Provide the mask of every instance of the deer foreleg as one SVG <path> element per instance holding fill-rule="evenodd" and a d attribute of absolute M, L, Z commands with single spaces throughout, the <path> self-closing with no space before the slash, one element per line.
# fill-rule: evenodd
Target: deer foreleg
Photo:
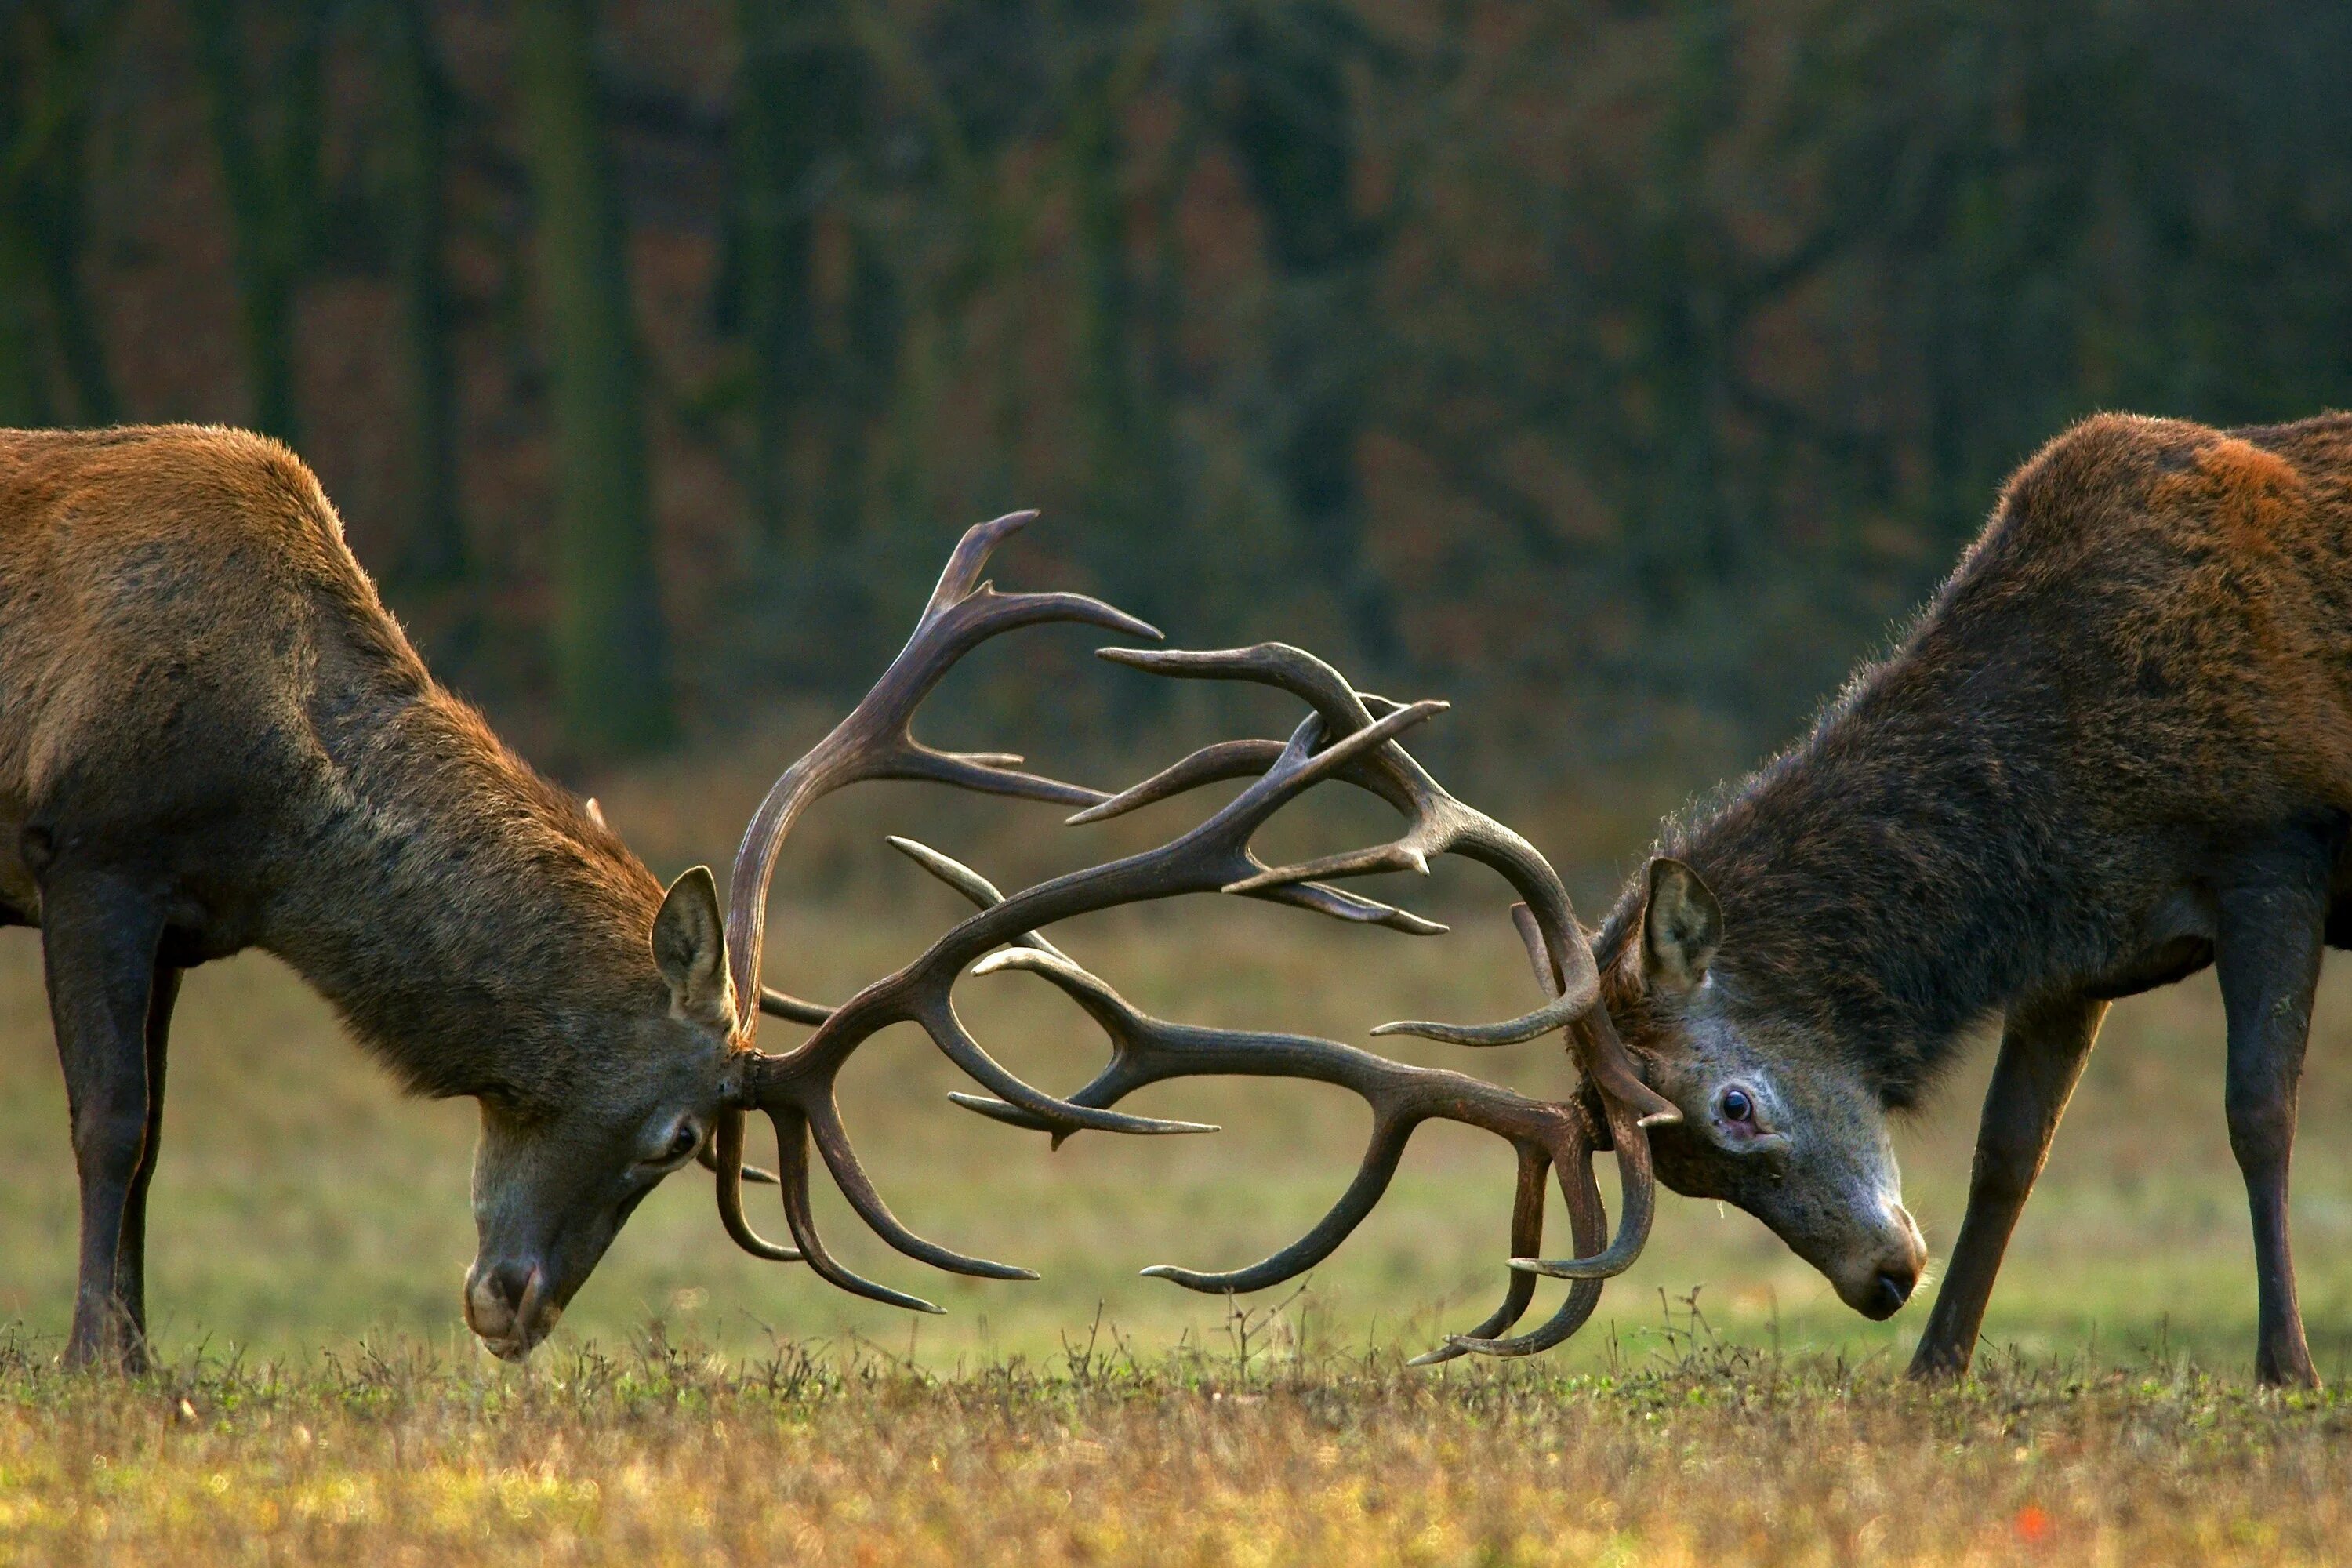
<path fill-rule="evenodd" d="M 57 1041 L 67 1085 L 80 1193 L 79 1281 L 67 1359 L 72 1365 L 101 1362 L 136 1369 L 145 1363 L 140 1247 L 144 1226 L 133 1221 L 144 1194 L 154 1114 L 160 1108 L 160 1074 L 151 1070 L 150 1039 L 162 1040 L 157 1007 L 158 951 L 163 924 L 153 900 L 128 884 L 107 876 L 51 878 L 44 884 L 43 932 L 45 970 Z"/>
<path fill-rule="evenodd" d="M 183 971 L 169 963 L 159 963 L 154 972 L 144 1030 L 146 1121 L 139 1161 L 125 1203 L 122 1233 L 118 1249 L 117 1285 L 130 1323 L 137 1338 L 143 1342 L 146 1327 L 143 1289 L 146 1205 L 160 1148 L 169 1029 Z"/>
<path fill-rule="evenodd" d="M 1965 1217 L 1927 1324 L 1909 1369 L 1915 1378 L 1944 1378 L 1962 1375 L 1970 1363 L 1991 1289 L 2014 1225 L 2046 1160 L 2048 1148 L 2096 1036 L 2106 1004 L 2079 997 L 2015 1010 L 2005 1023 L 2000 1054 L 1985 1102 Z"/>

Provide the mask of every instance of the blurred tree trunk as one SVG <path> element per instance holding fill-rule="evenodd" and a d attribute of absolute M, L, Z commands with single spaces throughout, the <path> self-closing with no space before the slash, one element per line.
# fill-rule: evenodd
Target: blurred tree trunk
<path fill-rule="evenodd" d="M 0 235 L 0 426 L 36 427 L 55 424 L 55 409 L 44 367 L 32 262 L 13 222 Z"/>
<path fill-rule="evenodd" d="M 876 427 L 891 408 L 898 394 L 904 342 L 907 334 L 907 302 L 901 279 L 870 237 L 852 230 L 848 275 L 837 312 L 837 330 L 824 359 L 827 379 L 819 395 L 822 474 L 814 503 L 819 534 L 825 547 L 837 550 L 855 545 L 867 510 Z"/>
<path fill-rule="evenodd" d="M 1741 539 L 1727 487 L 1721 447 L 1727 414 L 1726 373 L 1733 344 L 1727 293 L 1737 252 L 1709 209 L 1706 163 L 1715 140 L 1729 128 L 1736 110 L 1736 17 L 1728 0 L 1680 0 L 1669 11 L 1675 47 L 1664 80 L 1665 100 L 1655 157 L 1656 175 L 1638 277 L 1647 388 L 1654 413 L 1649 446 L 1654 477 L 1643 487 L 1646 502 L 1633 537 L 1638 581 L 1659 613 L 1688 609 L 1696 597 L 1731 582 L 1742 559 Z"/>
<path fill-rule="evenodd" d="M 102 338 L 81 279 L 89 225 L 86 174 L 92 80 L 119 19 L 120 5 L 105 0 L 98 5 L 27 4 L 0 27 L 0 353 L 7 356 L 0 390 L 9 421 L 50 424 L 58 415 L 50 385 L 50 347 L 72 395 L 74 417 L 86 426 L 113 423 L 120 414 Z"/>
<path fill-rule="evenodd" d="M 404 395 L 409 426 L 410 516 L 400 576 L 406 583 L 435 587 L 460 582 L 467 575 L 468 553 L 457 484 L 457 416 L 450 331 L 450 304 L 445 263 L 448 94 L 425 0 L 389 0 L 390 45 L 386 58 L 394 131 L 396 260 L 407 346 Z"/>
<path fill-rule="evenodd" d="M 1073 199 L 1079 279 L 1075 304 L 1078 313 L 1078 370 L 1095 524 L 1119 539 L 1119 549 L 1133 555 L 1146 523 L 1146 499 L 1141 493 L 1144 410 L 1135 360 L 1137 291 L 1131 269 L 1121 180 L 1123 163 L 1116 105 L 1108 100 L 1107 84 L 1095 81 L 1083 89 L 1066 127 L 1066 151 Z"/>
<path fill-rule="evenodd" d="M 261 9 L 259 26 L 237 0 L 188 0 L 197 54 L 230 219 L 253 422 L 257 428 L 298 445 L 299 429 L 293 331 L 299 294 L 316 248 L 320 205 L 323 45 L 329 18 L 326 0 L 293 0 Z M 260 34 L 283 29 L 289 34 L 264 86 L 257 89 L 247 66 L 262 54 Z"/>
<path fill-rule="evenodd" d="M 1064 90 L 1062 153 L 1072 208 L 1076 284 L 1073 293 L 1081 426 L 1084 432 L 1089 550 L 1112 599 L 1150 621 L 1191 624 L 1181 601 L 1184 574 L 1171 564 L 1180 552 L 1186 516 L 1172 449 L 1172 420 L 1163 393 L 1154 300 L 1139 278 L 1135 253 L 1135 161 L 1122 125 L 1159 52 L 1160 35 L 1150 25 L 1117 29 L 1097 20 L 1098 37 L 1071 45 L 1077 58 Z M 1156 705 L 1161 694 L 1150 689 L 1137 700 Z"/>
<path fill-rule="evenodd" d="M 838 174 L 856 129 L 861 69 L 837 7 L 827 0 L 737 0 L 740 57 L 736 98 L 735 144 L 738 308 L 751 365 L 752 430 L 750 489 L 761 542 L 772 550 L 785 544 L 794 506 L 792 475 L 799 418 L 803 412 L 820 413 L 846 389 L 832 385 L 816 330 L 814 255 L 816 210 Z"/>
<path fill-rule="evenodd" d="M 1370 285 L 1381 247 L 1380 231 L 1355 213 L 1354 183 L 1358 149 L 1347 71 L 1354 43 L 1354 25 L 1333 7 L 1308 1 L 1247 10 L 1237 18 L 1233 59 L 1236 82 L 1228 124 L 1230 141 L 1261 215 L 1277 286 L 1272 374 L 1284 404 L 1273 437 L 1276 471 L 1306 556 L 1305 569 L 1336 595 L 1361 653 L 1383 662 L 1397 651 L 1394 615 L 1388 588 L 1366 556 L 1356 454 L 1365 416 L 1365 391 L 1379 345 Z"/>
<path fill-rule="evenodd" d="M 28 427 L 51 425 L 56 416 L 46 355 L 40 308 L 40 231 L 26 193 L 42 153 L 40 116 L 27 111 L 36 100 L 36 43 L 29 20 L 23 18 L 0 39 L 0 425 Z"/>
<path fill-rule="evenodd" d="M 592 753 L 608 755 L 658 747 L 676 734 L 655 568 L 647 465 L 622 212 L 599 127 L 591 0 L 520 0 L 517 6 L 519 96 L 535 206 L 538 284 L 551 368 L 559 503 L 555 654 L 562 707 L 569 738 Z"/>

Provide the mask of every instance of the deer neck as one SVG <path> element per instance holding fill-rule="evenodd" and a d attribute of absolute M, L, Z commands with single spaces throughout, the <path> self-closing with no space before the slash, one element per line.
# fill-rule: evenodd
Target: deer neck
<path fill-rule="evenodd" d="M 1876 1079 L 1891 1103 L 1907 1103 L 1987 1021 L 2068 973 L 2093 973 L 2110 960 L 2097 950 L 2108 936 L 2086 912 L 2080 861 L 2091 847 L 2064 833 L 2066 781 L 2032 761 L 2056 752 L 2019 729 L 2035 721 L 2003 715 L 1990 725 L 1951 716 L 1960 709 L 1865 687 L 1824 721 L 1807 742 L 1753 776 L 1717 809 L 1664 838 L 1664 852 L 1689 862 L 1714 890 L 1724 910 L 1724 939 L 1713 963 L 1729 1005 L 1790 1024 L 1834 1048 Z M 1642 910 L 1638 886 L 1611 921 L 1610 945 L 1622 949 Z"/>
<path fill-rule="evenodd" d="M 656 983 L 646 943 L 661 890 L 639 862 L 582 816 L 571 799 L 504 749 L 468 709 L 430 688 L 332 738 L 301 852 L 285 870 L 264 944 L 286 959 L 341 1010 L 356 1034 L 416 1090 L 436 1095 L 518 1089 L 544 1068 L 595 994 Z"/>

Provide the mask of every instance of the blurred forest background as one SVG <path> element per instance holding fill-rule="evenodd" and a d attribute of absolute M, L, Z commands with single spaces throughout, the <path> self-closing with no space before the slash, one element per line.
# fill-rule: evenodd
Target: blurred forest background
<path fill-rule="evenodd" d="M 1098 590 L 1195 645 L 1277 634 L 1327 650 L 1376 686 L 1464 701 L 1443 742 L 1499 775 L 1561 779 L 1595 766 L 1717 773 L 1776 744 L 1948 567 L 2011 467 L 2079 414 L 2109 405 L 2232 423 L 2294 416 L 2352 400 L 2352 7 L 2269 0 L 0 0 L 0 422 L 190 419 L 248 424 L 287 437 L 314 465 L 429 658 L 537 754 L 575 769 L 730 729 L 752 704 L 860 689 L 904 628 L 956 528 L 1015 505 L 1050 513 L 1015 572 Z M 996 699 L 1133 732 L 1153 698 L 1081 696 L 1028 669 Z"/>
<path fill-rule="evenodd" d="M 1375 690 L 1459 702 L 1414 748 L 1467 797 L 1521 821 L 1591 902 L 1682 795 L 1779 746 L 1945 573 L 2012 467 L 2084 412 L 2116 406 L 2234 424 L 2352 404 L 2352 5 L 2235 0 L 0 0 L 0 424 L 235 421 L 286 437 L 313 465 L 428 658 L 532 757 L 600 790 L 626 836 L 661 870 L 722 857 L 782 759 L 879 669 L 963 525 L 1024 505 L 1049 518 L 1001 560 L 1008 581 L 1099 591 L 1195 647 L 1280 636 L 1325 652 Z M 201 973 L 161 1196 L 156 1291 L 174 1342 L 288 1342 L 374 1323 L 453 1335 L 471 1110 L 403 1106 L 288 972 L 258 959 Z M 946 1068 L 905 1051 L 849 1095 L 916 1224 L 1047 1268 L 1052 1287 L 970 1295 L 921 1353 L 1050 1347 L 1098 1310 L 1164 1343 L 1216 1331 L 1216 1308 L 1129 1276 L 1140 1262 L 1240 1263 L 1320 1209 L 1360 1145 L 1352 1109 L 1283 1089 L 1214 1085 L 1167 1109 L 1234 1125 L 1218 1139 L 1053 1155 L 940 1105 Z M 2243 1363 L 2253 1310 L 2241 1195 L 2221 1131 L 2218 1002 L 2208 981 L 2120 1008 L 1994 1306 L 1997 1334 L 2032 1346 L 2190 1344 Z M 1482 956 L 1217 911 L 1078 930 L 1142 1001 L 1179 1018 L 1355 1033 L 1382 1016 L 1500 1016 L 1529 986 L 1487 886 Z M 935 933 L 957 903 L 874 846 L 884 820 L 1008 876 L 1056 861 L 1045 816 L 890 789 L 803 832 L 777 928 L 793 990 L 842 994 Z M 980 658 L 934 714 L 941 742 L 1030 744 L 1097 780 L 1240 720 L 1248 697 L 1092 670 L 1076 633 L 1036 633 Z M 1435 1131 L 1383 1214 L 1317 1283 L 1335 1325 L 1416 1343 L 1492 1292 L 1504 1178 L 1477 1138 Z M 621 1335 L 647 1319 L 907 1337 L 906 1322 L 737 1256 L 691 1183 L 652 1202 L 566 1329 Z M 75 1203 L 33 942 L 0 950 L 1 1313 L 54 1332 L 70 1303 Z M 1666 1291 L 1722 1280 L 1727 1321 L 1751 1338 L 1888 1350 L 1923 1320 L 1864 1326 L 1760 1227 L 1682 1205 L 1577 1353 L 1614 1356 Z M 2315 1073 L 2298 1173 L 2306 1307 L 2331 1376 L 2352 1349 L 2352 1089 Z M 1101 1048 L 1068 1010 L 968 987 L 979 1029 L 1043 1082 L 1079 1082 Z M 1916 1206 L 1941 1247 L 1967 1184 L 1970 1075 L 1903 1142 Z M 1556 1047 L 1479 1061 L 1533 1092 L 1562 1083 Z"/>

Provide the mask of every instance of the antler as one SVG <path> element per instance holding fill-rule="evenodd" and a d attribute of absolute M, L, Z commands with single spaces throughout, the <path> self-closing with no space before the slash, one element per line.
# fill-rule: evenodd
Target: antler
<path fill-rule="evenodd" d="M 1642 1126 L 1680 1120 L 1676 1108 L 1644 1084 L 1599 1006 L 1596 964 L 1555 871 L 1522 836 L 1453 797 L 1399 745 L 1385 745 L 1340 775 L 1383 798 L 1409 820 L 1408 832 L 1387 845 L 1259 872 L 1222 890 L 1265 896 L 1317 879 L 1411 869 L 1426 875 L 1429 859 L 1449 851 L 1483 863 L 1498 872 L 1523 900 L 1514 914 L 1538 974 L 1554 998 L 1547 1007 L 1512 1021 L 1485 1026 L 1455 1026 L 1417 1021 L 1382 1024 L 1374 1035 L 1402 1033 L 1475 1047 L 1512 1044 L 1595 1016 L 1600 1027 L 1574 1033 L 1580 1066 L 1608 1098 L 1634 1109 Z M 1169 675 L 1245 680 L 1278 687 L 1306 700 L 1337 733 L 1356 735 L 1375 725 L 1373 705 L 1392 717 L 1400 705 L 1353 689 L 1333 668 L 1300 649 L 1273 643 L 1247 649 L 1206 653 L 1114 648 L 1100 650 L 1104 658 Z M 1071 818 L 1072 822 L 1097 822 L 1255 767 L 1273 742 L 1230 742 L 1205 748 L 1134 787 Z"/>
<path fill-rule="evenodd" d="M 1545 1174 L 1557 1168 L 1580 1251 L 1601 1247 L 1606 1222 L 1590 1163 L 1597 1141 L 1581 1104 L 1535 1100 L 1458 1072 L 1403 1065 L 1337 1042 L 1293 1035 L 1200 1028 L 1148 1016 L 1066 956 L 1032 949 L 1008 949 L 981 962 L 975 974 L 1018 969 L 1039 974 L 1062 989 L 1098 1023 L 1113 1044 L 1113 1059 L 1072 1100 L 1105 1108 L 1148 1084 L 1182 1077 L 1223 1075 L 1296 1078 L 1331 1084 L 1362 1096 L 1373 1112 L 1373 1128 L 1357 1175 L 1326 1216 L 1296 1242 L 1248 1268 L 1212 1274 L 1162 1264 L 1142 1271 L 1204 1293 L 1260 1290 L 1300 1274 L 1328 1257 L 1374 1208 L 1389 1185 L 1413 1131 L 1426 1120 L 1448 1120 L 1484 1129 L 1514 1144 L 1521 1173 L 1510 1235 L 1514 1254 L 1531 1253 L 1541 1243 Z M 1483 1323 L 1414 1363 L 1429 1365 L 1475 1350 L 1501 1356 L 1533 1353 L 1561 1342 L 1584 1324 L 1599 1300 L 1602 1279 L 1581 1279 L 1552 1320 L 1530 1334 L 1507 1340 L 1496 1337 L 1522 1318 L 1533 1297 L 1533 1274 L 1514 1273 L 1503 1305 Z M 1043 1129 L 1048 1124 L 1003 1102 L 958 1094 L 958 1103 L 1013 1125 Z"/>
<path fill-rule="evenodd" d="M 1528 1270 L 1515 1274 L 1502 1310 L 1430 1360 L 1470 1351 L 1522 1355 L 1560 1342 L 1589 1316 L 1602 1279 L 1628 1267 L 1646 1237 L 1653 1197 L 1645 1127 L 1679 1114 L 1645 1085 L 1598 1005 L 1595 964 L 1556 873 L 1523 837 L 1448 795 L 1396 742 L 1446 704 L 1397 703 L 1355 691 L 1328 664 L 1283 644 L 1208 653 L 1103 648 L 1102 657 L 1167 676 L 1248 680 L 1292 692 L 1313 710 L 1286 741 L 1234 741 L 1205 748 L 1115 797 L 1013 770 L 1018 757 L 937 753 L 911 739 L 912 712 L 957 658 L 998 631 L 1049 620 L 1074 620 L 1157 637 L 1152 628 L 1097 601 L 1068 594 L 997 595 L 977 574 L 992 547 L 1034 514 L 1020 513 L 970 531 L 956 550 L 909 643 L 851 716 L 779 780 L 751 823 L 737 858 L 727 933 L 741 1043 L 740 1080 L 715 1139 L 721 1214 L 732 1237 L 761 1257 L 803 1258 L 832 1283 L 871 1299 L 934 1312 L 937 1306 L 856 1275 L 830 1256 L 813 1223 L 807 1150 L 812 1142 L 852 1208 L 898 1250 L 946 1269 L 993 1278 L 1034 1278 L 1030 1271 L 961 1254 L 918 1237 L 893 1215 L 854 1154 L 835 1100 L 837 1072 L 863 1041 L 895 1023 L 917 1023 L 947 1056 L 996 1098 L 952 1096 L 971 1109 L 1061 1138 L 1084 1129 L 1153 1134 L 1214 1131 L 1201 1124 L 1123 1115 L 1110 1106 L 1143 1083 L 1207 1072 L 1315 1078 L 1363 1093 L 1375 1110 L 1374 1140 L 1349 1191 L 1307 1237 L 1251 1268 L 1221 1275 L 1150 1269 L 1196 1289 L 1251 1289 L 1290 1277 L 1328 1255 L 1377 1204 L 1415 1126 L 1440 1116 L 1484 1127 L 1514 1142 L 1521 1160 L 1512 1235 L 1515 1261 L 1539 1247 L 1545 1172 L 1559 1169 L 1580 1256 L 1599 1246 L 1606 1226 L 1590 1164 L 1597 1129 L 1576 1102 L 1537 1102 L 1459 1074 L 1401 1066 L 1351 1047 L 1297 1037 L 1196 1030 L 1144 1017 L 1037 933 L 1041 928 L 1085 912 L 1191 893 L 1231 892 L 1423 935 L 1444 928 L 1323 879 L 1427 867 L 1430 857 L 1454 852 L 1491 866 L 1524 900 L 1521 927 L 1551 997 L 1528 1015 L 1491 1026 L 1397 1023 L 1381 1027 L 1475 1046 L 1509 1044 L 1565 1027 L 1601 1105 L 1624 1183 L 1627 1207 L 1616 1240 L 1599 1252 L 1541 1267 L 1580 1281 L 1553 1321 L 1517 1341 L 1493 1338 L 1523 1316 L 1534 1286 Z M 905 839 L 891 842 L 982 906 L 912 962 L 832 1010 L 761 990 L 757 981 L 766 889 L 782 834 L 818 795 L 860 778 L 916 777 L 1083 805 L 1073 823 L 1097 821 L 1221 779 L 1254 780 L 1225 805 L 1172 842 L 1004 896 L 970 868 Z M 950 994 L 960 975 L 993 952 L 984 968 L 1029 967 L 1062 985 L 1106 1026 L 1118 1047 L 1105 1074 L 1066 1100 L 1032 1087 L 998 1064 L 960 1022 Z M 1387 846 L 1299 864 L 1269 868 L 1252 852 L 1253 837 L 1286 803 L 1332 777 L 1378 795 L 1408 818 L 1406 833 Z M 798 1251 L 761 1239 L 741 1215 L 743 1110 L 761 1110 L 777 1128 L 784 1211 Z M 770 1056 L 749 1047 L 761 1010 L 816 1023 L 815 1032 L 792 1050 Z"/>
<path fill-rule="evenodd" d="M 1020 756 L 1004 753 L 948 753 L 922 744 L 910 733 L 914 711 L 959 658 L 986 639 L 1020 626 L 1076 621 L 1158 641 L 1159 630 L 1097 599 L 1067 593 L 1000 595 L 979 575 L 995 547 L 1038 515 L 1033 510 L 1011 513 L 968 530 L 950 556 L 910 638 L 865 699 L 825 738 L 792 765 L 771 788 L 748 826 L 731 869 L 727 937 L 740 1027 L 751 1030 L 762 992 L 759 981 L 768 892 L 780 844 L 807 806 L 823 795 L 863 779 L 930 779 L 985 792 L 1082 805 L 1101 801 L 1100 793 L 1019 771 Z"/>

